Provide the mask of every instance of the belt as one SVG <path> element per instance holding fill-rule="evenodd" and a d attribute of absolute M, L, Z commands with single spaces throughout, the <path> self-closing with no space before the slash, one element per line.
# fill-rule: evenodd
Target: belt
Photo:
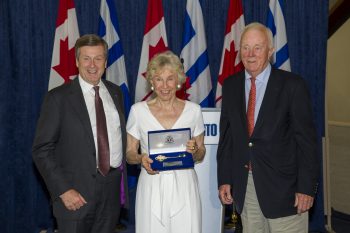
<path fill-rule="evenodd" d="M 109 173 L 118 169 L 119 168 L 111 167 L 110 166 L 109 172 L 107 173 Z M 97 169 L 97 173 L 101 175 L 102 175 L 98 168 Z"/>
<path fill-rule="evenodd" d="M 243 166 L 250 171 L 252 171 L 252 167 L 251 162 L 250 160 L 247 165 Z"/>

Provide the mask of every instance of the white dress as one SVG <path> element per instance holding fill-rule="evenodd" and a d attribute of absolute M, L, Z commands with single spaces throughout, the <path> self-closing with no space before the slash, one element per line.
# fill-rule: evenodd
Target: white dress
<path fill-rule="evenodd" d="M 142 167 L 138 183 L 136 198 L 136 233 L 201 233 L 201 207 L 197 176 L 194 169 L 188 169 L 158 172 L 160 174 L 150 175 Z M 143 102 L 139 102 L 133 105 L 130 112 L 127 124 L 127 132 L 135 138 L 140 140 L 141 152 L 148 154 L 148 131 L 161 130 L 165 129 L 158 121 L 151 112 L 146 102 Z M 200 105 L 186 101 L 183 111 L 171 129 L 182 128 L 191 128 L 192 137 L 197 136 L 204 132 L 204 126 Z"/>

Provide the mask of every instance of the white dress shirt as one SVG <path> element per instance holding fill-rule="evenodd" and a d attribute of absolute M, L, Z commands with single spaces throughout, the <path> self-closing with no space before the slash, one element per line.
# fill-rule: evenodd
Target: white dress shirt
<path fill-rule="evenodd" d="M 120 120 L 118 112 L 114 103 L 108 91 L 103 82 L 100 81 L 98 85 L 100 87 L 99 90 L 100 97 L 102 100 L 106 118 L 107 129 L 108 133 L 108 137 L 110 153 L 110 166 L 115 168 L 120 166 L 122 162 L 122 140 L 121 133 Z M 95 90 L 93 89 L 93 85 L 87 82 L 79 75 L 79 81 L 83 94 L 87 108 L 89 116 L 93 134 L 96 151 L 96 155 L 97 167 L 98 165 L 98 158 L 96 124 L 95 96 Z"/>

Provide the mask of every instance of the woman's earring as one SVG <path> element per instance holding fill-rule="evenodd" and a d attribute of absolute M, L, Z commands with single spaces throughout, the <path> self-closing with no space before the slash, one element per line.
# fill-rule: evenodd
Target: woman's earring
<path fill-rule="evenodd" d="M 176 86 L 178 90 L 181 89 L 181 85 L 180 84 L 176 84 L 178 85 Z"/>
<path fill-rule="evenodd" d="M 154 87 L 152 86 L 151 85 L 151 90 L 154 91 Z"/>

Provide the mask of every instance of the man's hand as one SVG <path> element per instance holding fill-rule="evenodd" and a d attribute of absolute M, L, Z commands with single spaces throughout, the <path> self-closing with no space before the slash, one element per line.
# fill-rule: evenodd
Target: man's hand
<path fill-rule="evenodd" d="M 305 212 L 309 210 L 313 205 L 314 198 L 308 195 L 299 193 L 296 193 L 295 196 L 295 205 L 293 206 L 297 207 L 297 213 L 300 214 Z"/>
<path fill-rule="evenodd" d="M 65 206 L 68 210 L 73 210 L 73 211 L 77 210 L 81 207 L 87 203 L 83 197 L 77 191 L 73 189 L 71 189 L 60 195 L 60 197 Z"/>
<path fill-rule="evenodd" d="M 219 197 L 223 205 L 224 204 L 231 204 L 233 203 L 233 199 L 231 193 L 231 185 L 225 184 L 226 185 L 221 185 L 219 188 Z"/>

